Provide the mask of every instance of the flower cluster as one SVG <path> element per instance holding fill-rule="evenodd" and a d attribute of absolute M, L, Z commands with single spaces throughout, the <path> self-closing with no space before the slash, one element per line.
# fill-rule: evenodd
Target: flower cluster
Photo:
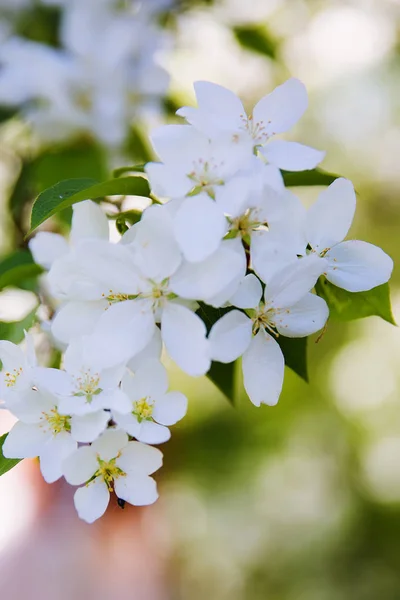
<path fill-rule="evenodd" d="M 47 269 L 47 289 L 60 302 L 51 324 L 51 333 L 65 351 L 62 370 L 37 367 L 29 342 L 27 354 L 9 342 L 1 342 L 2 394 L 7 406 L 19 419 L 4 444 L 4 455 L 11 457 L 39 456 L 43 475 L 48 482 L 63 476 L 73 485 L 81 485 L 74 496 L 79 516 L 91 522 L 105 512 L 111 489 L 121 499 L 134 504 L 149 504 L 157 498 L 155 484 L 150 475 L 161 466 L 161 452 L 148 445 L 163 443 L 171 437 L 168 427 L 186 415 L 187 399 L 179 392 L 168 392 L 167 374 L 160 360 L 162 347 L 181 369 L 195 378 L 207 373 L 213 361 L 228 363 L 242 357 L 244 386 L 253 405 L 276 405 L 282 390 L 285 363 L 279 337 L 298 338 L 308 336 L 323 328 L 330 312 L 324 299 L 315 293 L 316 281 L 321 277 L 351 293 L 369 290 L 389 280 L 393 262 L 380 248 L 357 240 L 344 241 L 354 216 L 356 200 L 352 182 L 338 177 L 307 211 L 284 185 L 280 169 L 313 169 L 325 154 L 297 143 L 272 139 L 295 124 L 307 107 L 307 94 L 302 83 L 292 78 L 263 98 L 248 115 L 236 95 L 217 85 L 200 81 L 195 86 L 199 108 L 183 108 L 178 111 L 190 124 L 166 125 L 153 132 L 152 143 L 160 161 L 145 166 L 154 194 L 160 199 L 144 211 L 141 220 L 128 229 L 117 243 L 110 242 L 107 217 L 99 205 L 89 200 L 75 205 L 69 242 L 57 234 L 39 232 L 29 244 L 36 261 Z M 202 319 L 210 306 L 222 315 L 211 326 Z"/>
<path fill-rule="evenodd" d="M 157 25 L 154 15 L 165 3 L 154 1 L 139 3 L 132 0 L 122 10 L 114 0 L 73 0 L 66 2 L 47 0 L 44 4 L 59 4 L 62 9 L 60 29 L 60 49 L 13 35 L 2 43 L 0 54 L 1 68 L 0 81 L 0 105 L 19 107 L 42 141 L 66 140 L 77 134 L 88 133 L 109 148 L 118 150 L 125 140 L 132 120 L 150 120 L 161 113 L 162 99 L 168 87 L 169 76 L 158 62 L 157 53 L 168 45 L 166 34 Z"/>

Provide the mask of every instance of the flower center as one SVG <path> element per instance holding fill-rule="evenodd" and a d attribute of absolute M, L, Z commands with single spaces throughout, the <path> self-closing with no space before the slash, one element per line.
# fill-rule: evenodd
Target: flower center
<path fill-rule="evenodd" d="M 98 373 L 92 375 L 90 369 L 86 370 L 88 371 L 83 372 L 81 376 L 76 378 L 76 383 L 77 391 L 72 395 L 79 397 L 86 397 L 86 402 L 90 403 L 95 395 L 99 395 L 103 390 L 99 387 L 100 377 Z"/>
<path fill-rule="evenodd" d="M 59 414 L 56 408 L 52 408 L 48 413 L 43 412 L 44 418 L 53 434 L 56 435 L 64 431 L 71 432 L 71 426 L 70 422 L 71 418 L 70 416 L 64 415 Z"/>
<path fill-rule="evenodd" d="M 15 386 L 17 381 L 19 377 L 22 373 L 24 368 L 20 367 L 18 368 L 14 368 L 12 372 L 8 371 L 5 374 L 5 382 L 7 387 L 11 387 Z"/>
<path fill-rule="evenodd" d="M 256 209 L 250 208 L 243 214 L 238 217 L 231 219 L 231 232 L 237 235 L 239 235 L 243 238 L 250 235 L 254 231 L 256 231 L 264 229 L 268 230 L 268 223 L 260 221 Z"/>
<path fill-rule="evenodd" d="M 144 397 L 134 403 L 132 414 L 137 417 L 139 423 L 145 420 L 151 420 L 154 406 L 152 400 L 148 397 Z"/>
<path fill-rule="evenodd" d="M 203 191 L 204 191 L 210 195 L 210 197 L 214 198 L 214 192 L 213 187 L 216 185 L 223 185 L 224 181 L 218 176 L 218 172 L 217 170 L 219 165 L 211 158 L 210 160 L 206 161 L 201 158 L 196 161 L 193 161 L 193 170 L 186 176 L 194 182 L 194 187 L 189 194 L 191 196 L 196 195 Z"/>
<path fill-rule="evenodd" d="M 271 307 L 267 308 L 265 306 L 261 306 L 255 313 L 252 317 L 253 325 L 253 335 L 256 335 L 260 329 L 267 330 L 275 336 L 278 337 L 278 334 L 276 330 L 275 319 L 277 310 Z"/>
<path fill-rule="evenodd" d="M 260 144 L 264 144 L 274 133 L 267 133 L 265 124 L 263 120 L 255 122 L 252 115 L 247 116 L 241 113 L 240 117 L 243 124 L 241 129 L 247 132 L 250 136 L 255 141 L 256 145 Z M 272 121 L 267 121 L 268 126 Z"/>
<path fill-rule="evenodd" d="M 113 481 L 119 477 L 126 476 L 126 473 L 116 465 L 116 459 L 120 457 L 120 452 L 116 457 L 108 461 L 103 461 L 97 454 L 97 460 L 99 465 L 98 469 L 94 475 L 94 477 L 101 477 L 107 485 L 109 491 L 112 492 L 113 490 Z"/>

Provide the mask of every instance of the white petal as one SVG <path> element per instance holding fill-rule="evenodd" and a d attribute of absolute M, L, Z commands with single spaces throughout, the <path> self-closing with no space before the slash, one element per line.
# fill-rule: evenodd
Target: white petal
<path fill-rule="evenodd" d="M 166 163 L 171 162 L 180 163 L 193 153 L 193 148 L 197 148 L 201 147 L 206 148 L 208 144 L 207 138 L 188 125 L 176 124 L 170 124 L 161 126 L 152 131 L 150 138 L 155 151 L 162 161 Z M 146 172 L 148 166 L 146 164 Z"/>
<path fill-rule="evenodd" d="M 255 308 L 260 302 L 262 295 L 262 287 L 258 278 L 253 274 L 249 274 L 244 277 L 237 290 L 230 300 L 231 304 L 239 308 Z"/>
<path fill-rule="evenodd" d="M 246 265 L 245 264 L 244 253 L 237 252 L 234 245 L 229 244 L 232 240 L 227 240 L 222 242 L 216 252 L 211 256 L 201 262 L 193 263 L 185 262 L 173 276 L 170 281 L 170 289 L 182 298 L 208 301 L 229 286 L 231 282 L 239 278 L 244 278 Z"/>
<path fill-rule="evenodd" d="M 174 226 L 175 236 L 186 259 L 191 262 L 198 262 L 203 260 L 215 252 L 227 230 L 227 222 L 225 217 L 219 206 L 210 198 L 205 193 L 197 196 L 188 198 L 182 204 L 175 217 Z"/>
<path fill-rule="evenodd" d="M 131 300 L 111 305 L 98 322 L 93 333 L 89 337 L 87 341 L 87 352 L 91 353 L 99 366 L 110 367 L 128 360 L 143 349 L 150 341 L 153 335 L 155 326 L 153 313 L 146 302 L 139 300 Z"/>
<path fill-rule="evenodd" d="M 134 252 L 134 259 L 137 266 L 145 277 L 159 281 L 173 274 L 180 265 L 182 258 L 179 247 L 174 237 L 172 229 L 172 222 L 170 227 L 168 222 L 163 214 L 156 214 L 152 211 L 152 217 L 146 218 L 141 221 L 135 226 L 136 232 L 134 241 L 130 247 Z"/>
<path fill-rule="evenodd" d="M 285 132 L 293 126 L 301 117 L 307 108 L 308 102 L 307 93 L 304 84 L 297 79 L 292 78 L 276 88 L 269 94 L 261 99 L 256 105 L 253 111 L 253 119 L 255 123 L 262 121 L 267 133 L 271 135 Z"/>
<path fill-rule="evenodd" d="M 308 293 L 314 286 L 318 278 L 326 270 L 326 261 L 315 255 L 311 254 L 294 262 L 275 273 L 271 279 L 267 284 L 265 291 L 265 300 L 267 304 L 270 304 L 278 308 L 292 306 Z"/>
<path fill-rule="evenodd" d="M 209 335 L 211 358 L 219 362 L 228 363 L 234 361 L 246 351 L 251 341 L 252 335 L 252 321 L 243 313 L 236 310 L 232 310 L 219 319 L 212 327 Z"/>
<path fill-rule="evenodd" d="M 264 147 L 259 150 L 262 155 L 273 165 L 281 169 L 292 171 L 301 171 L 315 168 L 325 157 L 325 152 L 319 151 L 313 148 L 294 142 L 290 142 L 283 140 L 273 140 Z"/>
<path fill-rule="evenodd" d="M 328 262 L 328 268 L 326 274 L 328 280 L 335 285 L 351 292 L 367 291 L 377 286 L 387 282 L 391 276 L 393 265 L 393 261 L 381 248 L 363 241 L 351 240 L 336 245 L 325 255 Z"/>
<path fill-rule="evenodd" d="M 69 302 L 61 306 L 57 311 L 51 325 L 51 331 L 55 338 L 64 343 L 70 343 L 74 338 L 91 333 L 99 319 L 109 306 L 107 300 L 101 300 L 89 302 Z"/>
<path fill-rule="evenodd" d="M 141 506 L 153 504 L 157 500 L 158 496 L 156 483 L 153 478 L 143 475 L 133 474 L 118 478 L 115 482 L 115 492 L 118 498 L 120 498 L 135 506 Z"/>
<path fill-rule="evenodd" d="M 40 422 L 43 417 L 43 413 L 48 412 L 56 406 L 58 401 L 53 395 L 48 393 L 44 390 L 35 390 L 29 389 L 22 394 L 17 393 L 15 400 L 11 398 L 7 399 L 7 406 L 16 417 L 25 423 L 36 424 Z"/>
<path fill-rule="evenodd" d="M 38 367 L 33 370 L 32 380 L 33 378 L 33 384 L 38 388 L 41 393 L 49 393 L 55 395 L 66 395 L 71 393 L 71 379 L 68 373 L 58 369 L 52 368 Z M 54 399 L 54 404 L 56 404 Z"/>
<path fill-rule="evenodd" d="M 243 105 L 238 96 L 228 89 L 220 85 L 205 81 L 195 81 L 194 87 L 198 104 L 201 111 L 212 113 L 215 113 L 223 117 L 236 120 L 245 113 Z"/>
<path fill-rule="evenodd" d="M 172 166 L 159 163 L 151 162 L 146 164 L 145 170 L 150 182 L 153 193 L 160 197 L 168 197 L 177 198 L 186 195 L 193 187 L 193 183 L 182 170 L 182 168 L 174 165 Z"/>
<path fill-rule="evenodd" d="M 103 410 L 86 415 L 80 416 L 74 415 L 71 419 L 71 435 L 74 440 L 84 443 L 93 442 L 105 429 L 110 418 L 110 414 L 106 411 Z"/>
<path fill-rule="evenodd" d="M 75 492 L 74 499 L 75 507 L 80 518 L 90 524 L 94 522 L 104 514 L 109 504 L 110 495 L 106 484 L 99 476 L 97 478 L 85 486 L 80 488 Z"/>
<path fill-rule="evenodd" d="M 95 450 L 89 446 L 81 447 L 66 458 L 63 462 L 62 466 L 63 474 L 67 482 L 72 485 L 80 485 L 87 482 L 94 474 L 97 470 L 99 466 L 96 456 Z"/>
<path fill-rule="evenodd" d="M 94 442 L 91 447 L 94 452 L 99 455 L 102 460 L 108 461 L 116 457 L 120 451 L 126 447 L 128 443 L 128 437 L 125 432 L 115 429 L 108 429 Z"/>
<path fill-rule="evenodd" d="M 121 450 L 121 455 L 117 458 L 116 463 L 123 471 L 128 473 L 132 471 L 145 475 L 149 475 L 153 473 L 162 466 L 163 456 L 161 451 L 151 446 L 138 442 L 130 442 Z"/>
<path fill-rule="evenodd" d="M 287 337 L 304 337 L 310 335 L 323 328 L 329 315 L 329 310 L 325 300 L 309 292 L 304 298 L 289 308 L 282 310 L 276 317 L 275 321 L 276 327 L 279 333 Z"/>
<path fill-rule="evenodd" d="M 317 200 L 309 209 L 306 220 L 306 233 L 308 241 L 313 249 L 320 252 L 342 241 L 346 236 L 352 223 L 356 206 L 356 198 L 353 185 L 348 179 L 340 178 L 334 181 L 329 187 L 320 194 Z"/>
<path fill-rule="evenodd" d="M 209 353 L 209 345 L 206 335 L 206 328 L 202 320 L 198 316 L 188 309 L 175 303 L 168 303 L 162 314 L 161 329 L 162 335 L 167 351 L 170 356 L 178 365 L 183 370 L 190 375 L 195 377 L 205 374 L 208 370 L 211 363 Z"/>
<path fill-rule="evenodd" d="M 160 424 L 150 421 L 143 421 L 141 424 L 136 436 L 135 436 L 137 440 L 143 443 L 150 444 L 160 444 L 170 440 L 171 434 L 168 428 Z"/>
<path fill-rule="evenodd" d="M 167 393 L 165 396 L 157 399 L 154 407 L 152 416 L 160 424 L 168 426 L 173 425 L 183 418 L 187 411 L 188 400 L 184 394 L 175 391 Z"/>
<path fill-rule="evenodd" d="M 128 373 L 124 378 L 122 384 L 122 388 L 132 401 L 138 400 L 144 397 L 150 396 L 156 398 L 161 395 L 165 394 L 168 388 L 168 380 L 167 371 L 160 361 L 154 359 L 147 361 L 141 365 L 133 376 Z"/>
<path fill-rule="evenodd" d="M 286 244 L 282 244 L 282 240 L 280 235 L 275 235 L 270 231 L 264 232 L 257 232 L 252 236 L 251 243 L 251 261 L 253 269 L 264 283 L 268 283 L 274 275 L 287 266 L 297 261 L 297 254 L 294 248 Z"/>
<path fill-rule="evenodd" d="M 144 349 L 133 357 L 129 362 L 127 366 L 131 371 L 135 372 L 141 364 L 151 359 L 160 359 L 162 350 L 162 341 L 160 329 L 155 326 L 153 336 L 149 342 Z"/>
<path fill-rule="evenodd" d="M 281 350 L 278 344 L 271 336 L 260 331 L 253 339 L 248 349 L 243 356 L 242 362 L 244 382 L 244 386 L 251 401 L 256 407 L 263 403 L 272 406 L 276 405 L 279 399 L 283 383 L 284 373 L 284 358 Z"/>
<path fill-rule="evenodd" d="M 97 282 L 102 288 L 105 294 L 129 294 L 134 295 L 138 293 L 141 281 L 140 274 L 135 263 L 133 252 L 129 249 L 129 245 L 117 244 L 113 244 L 103 240 L 88 239 L 80 242 L 76 249 L 76 253 L 79 254 L 79 261 L 80 267 L 87 274 L 87 278 Z"/>
<path fill-rule="evenodd" d="M 136 416 L 131 412 L 125 412 L 123 413 L 112 409 L 112 415 L 113 419 L 118 427 L 127 433 L 131 436 L 136 438 L 140 435 L 141 425 L 138 420 Z M 132 403 L 130 406 L 130 410 L 132 410 Z"/>
<path fill-rule="evenodd" d="M 33 458 L 39 455 L 42 449 L 50 437 L 39 425 L 33 424 L 26 424 L 18 421 L 13 427 L 9 433 L 3 445 L 3 453 L 6 458 Z"/>
<path fill-rule="evenodd" d="M 63 461 L 77 449 L 77 444 L 68 432 L 61 432 L 50 440 L 43 449 L 40 454 L 40 467 L 43 477 L 47 483 L 52 483 L 59 479 L 63 474 Z"/>
<path fill-rule="evenodd" d="M 38 232 L 29 242 L 29 248 L 33 256 L 35 262 L 48 270 L 54 262 L 69 251 L 69 247 L 67 242 L 64 237 L 58 234 L 47 232 Z"/>
<path fill-rule="evenodd" d="M 99 205 L 90 200 L 88 200 L 75 204 L 73 207 L 73 213 L 70 238 L 73 243 L 85 238 L 95 238 L 108 240 L 109 236 L 109 229 L 108 220 L 105 214 Z"/>

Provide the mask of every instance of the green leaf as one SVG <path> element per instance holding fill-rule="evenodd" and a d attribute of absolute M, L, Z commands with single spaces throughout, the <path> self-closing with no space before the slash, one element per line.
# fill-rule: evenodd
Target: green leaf
<path fill-rule="evenodd" d="M 7 340 L 15 344 L 19 344 L 23 340 L 24 336 L 24 330 L 29 330 L 33 325 L 36 319 L 36 308 L 28 314 L 25 318 L 20 321 L 12 322 L 0 322 L 0 340 Z"/>
<path fill-rule="evenodd" d="M 307 338 L 289 338 L 282 336 L 278 336 L 277 341 L 284 355 L 286 365 L 301 377 L 304 381 L 308 382 L 309 380 L 308 376 L 307 357 Z"/>
<path fill-rule="evenodd" d="M 290 187 L 313 186 L 327 186 L 341 176 L 335 174 L 329 173 L 317 168 L 315 169 L 299 172 L 281 171 L 284 180 L 285 186 Z"/>
<path fill-rule="evenodd" d="M 0 290 L 9 285 L 17 285 L 27 279 L 37 276 L 43 272 L 42 268 L 34 262 L 32 256 L 29 251 L 25 250 L 17 251 L 3 259 L 0 263 Z"/>
<path fill-rule="evenodd" d="M 117 178 L 124 174 L 131 172 L 137 172 L 144 173 L 145 171 L 145 163 L 141 164 L 137 164 L 137 165 L 121 167 L 114 170 L 113 171 L 113 178 Z"/>
<path fill-rule="evenodd" d="M 233 32 L 238 42 L 245 48 L 252 51 L 270 57 L 268 58 L 276 59 L 277 55 L 278 44 L 277 40 L 272 37 L 265 27 L 253 26 L 238 26 L 233 28 Z"/>
<path fill-rule="evenodd" d="M 145 178 L 138 176 L 112 179 L 101 183 L 97 183 L 93 180 L 89 179 L 75 179 L 62 181 L 41 193 L 36 200 L 32 208 L 31 223 L 30 233 L 46 220 L 58 212 L 76 203 L 89 199 L 95 199 L 115 195 L 127 195 L 148 196 L 150 192 L 149 184 Z"/>
<path fill-rule="evenodd" d="M 3 445 L 8 435 L 8 432 L 0 437 L 0 476 L 3 475 L 17 465 L 21 460 L 22 459 L 13 459 L 5 458 L 2 451 Z"/>
<path fill-rule="evenodd" d="M 216 362 L 212 362 L 211 367 L 207 374 L 207 376 L 226 397 L 231 404 L 235 404 L 236 392 L 236 378 L 235 373 L 237 365 L 237 362 L 228 363 L 228 364 Z"/>
<path fill-rule="evenodd" d="M 396 325 L 392 312 L 390 298 L 390 291 L 388 283 L 375 287 L 371 290 L 363 292 L 349 292 L 332 284 L 325 278 L 320 278 L 316 285 L 316 290 L 317 294 L 325 299 L 329 307 L 331 317 L 344 321 L 348 321 L 371 316 L 378 316 L 390 323 Z"/>

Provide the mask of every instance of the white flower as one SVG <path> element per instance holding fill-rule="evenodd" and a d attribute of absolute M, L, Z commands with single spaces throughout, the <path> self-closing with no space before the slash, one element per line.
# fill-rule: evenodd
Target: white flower
<path fill-rule="evenodd" d="M 66 415 L 59 412 L 59 401 L 57 397 L 42 388 L 34 391 L 13 407 L 14 414 L 20 419 L 13 427 L 9 433 L 3 446 L 3 455 L 9 458 L 33 458 L 39 456 L 41 472 L 46 482 L 51 483 L 62 477 L 62 461 L 77 448 L 77 442 L 92 442 L 104 431 L 110 418 L 109 413 L 103 410 L 84 416 L 76 416 Z"/>
<path fill-rule="evenodd" d="M 243 167 L 251 157 L 251 153 L 245 148 L 232 146 L 228 139 L 219 139 L 211 141 L 204 135 L 189 125 L 166 125 L 158 128 L 151 134 L 151 140 L 155 151 L 162 163 L 147 163 L 146 168 L 154 193 L 162 197 L 178 198 L 190 194 L 197 194 L 202 191 L 214 198 L 216 189 Z"/>
<path fill-rule="evenodd" d="M 294 171 L 299 171 L 314 168 L 324 157 L 325 153 L 294 142 L 280 140 L 270 141 L 273 136 L 288 131 L 300 118 L 306 110 L 308 102 L 306 89 L 298 79 L 291 78 L 260 100 L 254 108 L 252 114 L 247 115 L 240 100 L 234 93 L 223 87 L 209 82 L 199 81 L 194 84 L 198 104 L 198 108 L 184 107 L 178 110 L 177 114 L 181 116 L 211 139 L 224 135 L 229 135 L 233 146 L 257 147 L 268 162 L 278 168 Z"/>
<path fill-rule="evenodd" d="M 90 446 L 81 447 L 64 461 L 63 470 L 66 480 L 72 485 L 86 484 L 75 492 L 74 501 L 79 517 L 89 523 L 93 522 L 105 513 L 110 499 L 110 492 L 115 491 L 117 497 L 131 504 L 140 506 L 154 503 L 158 496 L 155 480 L 149 476 L 162 466 L 162 453 L 157 449 L 138 442 L 129 442 L 127 434 L 119 430 L 108 430 Z"/>
<path fill-rule="evenodd" d="M 217 361 L 226 363 L 231 362 L 243 355 L 242 363 L 245 388 L 252 402 L 258 407 L 262 403 L 275 406 L 279 398 L 283 382 L 284 368 L 284 357 L 280 348 L 274 337 L 281 335 L 288 337 L 305 337 L 323 328 L 328 316 L 328 307 L 323 299 L 309 292 L 313 287 L 323 268 L 316 256 L 309 256 L 287 266 L 273 275 L 266 285 L 263 301 L 261 284 L 254 274 L 247 275 L 239 289 L 231 300 L 232 304 L 243 309 L 248 309 L 248 315 L 237 310 L 230 311 L 214 324 L 209 335 L 212 359 Z"/>
<path fill-rule="evenodd" d="M 322 192 L 317 200 L 307 213 L 305 226 L 306 238 L 313 252 L 323 258 L 325 265 L 324 273 L 329 281 L 335 285 L 351 292 L 367 291 L 388 281 L 391 275 L 393 267 L 393 260 L 378 247 L 366 242 L 355 240 L 343 241 L 347 234 L 353 220 L 356 204 L 356 199 L 352 183 L 348 180 L 339 177 L 327 189 Z"/>
<path fill-rule="evenodd" d="M 47 387 L 60 398 L 59 407 L 59 412 L 66 415 L 75 415 L 82 416 L 92 414 L 102 410 L 115 408 L 122 411 L 129 410 L 129 401 L 125 394 L 120 390 L 119 386 L 125 371 L 125 364 L 117 365 L 110 368 L 104 368 L 101 360 L 98 359 L 96 354 L 92 353 L 88 344 L 89 338 L 83 337 L 74 340 L 69 346 L 64 356 L 64 371 L 56 371 L 58 377 L 51 380 L 47 376 L 50 369 L 42 371 L 40 383 Z"/>
<path fill-rule="evenodd" d="M 181 392 L 167 392 L 168 386 L 168 379 L 166 370 L 160 362 L 153 359 L 142 364 L 136 371 L 134 375 L 127 373 L 124 377 L 122 383 L 122 389 L 127 395 L 131 402 L 130 412 L 125 414 L 112 410 L 113 419 L 119 427 L 141 442 L 157 444 L 167 441 L 170 437 L 170 432 L 167 426 L 173 425 L 185 416 L 187 408 L 187 399 Z"/>
<path fill-rule="evenodd" d="M 0 340 L 0 358 L 2 365 L 2 369 L 0 373 L 0 398 L 5 402 L 8 408 L 14 403 L 19 401 L 24 394 L 29 393 L 35 384 L 38 370 L 36 357 L 32 335 L 25 334 L 25 348 L 5 340 Z"/>

